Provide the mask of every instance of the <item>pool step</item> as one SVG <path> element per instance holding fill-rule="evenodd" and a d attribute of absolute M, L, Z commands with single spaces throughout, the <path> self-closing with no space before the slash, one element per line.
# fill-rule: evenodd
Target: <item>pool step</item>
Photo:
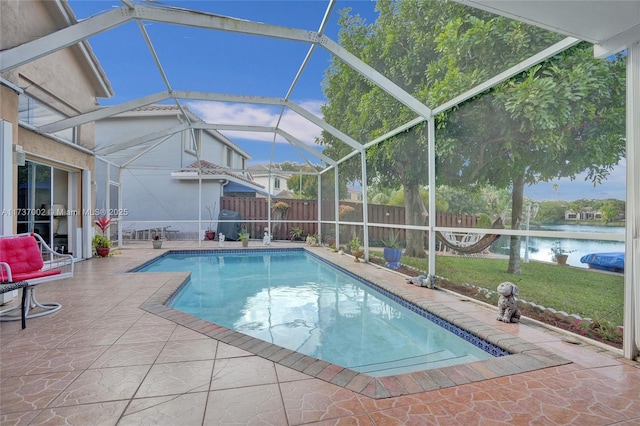
<path fill-rule="evenodd" d="M 401 374 L 418 370 L 425 370 L 438 368 L 470 362 L 477 361 L 477 358 L 469 355 L 457 355 L 447 350 L 443 350 L 437 352 L 403 359 L 377 363 L 364 366 L 355 366 L 350 368 L 363 373 L 378 377 L 397 374 Z"/>

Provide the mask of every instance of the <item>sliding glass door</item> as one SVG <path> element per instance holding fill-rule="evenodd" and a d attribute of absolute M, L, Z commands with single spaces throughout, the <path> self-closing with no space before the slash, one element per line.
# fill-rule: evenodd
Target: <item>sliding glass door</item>
<path fill-rule="evenodd" d="M 33 232 L 40 234 L 47 243 L 51 245 L 53 241 L 54 232 L 53 227 L 53 223 L 50 209 L 52 197 L 52 175 L 53 167 L 26 161 L 24 166 L 18 166 L 18 174 L 17 229 L 18 233 Z"/>

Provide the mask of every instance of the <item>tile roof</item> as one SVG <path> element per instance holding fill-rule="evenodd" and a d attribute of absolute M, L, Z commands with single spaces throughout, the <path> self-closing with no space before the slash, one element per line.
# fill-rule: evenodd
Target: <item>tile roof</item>
<path fill-rule="evenodd" d="M 202 166 L 202 175 L 227 175 L 236 179 L 249 183 L 255 187 L 264 188 L 264 186 L 259 184 L 256 182 L 246 178 L 241 174 L 231 171 L 231 169 L 215 164 L 205 160 L 201 160 L 192 163 L 185 168 L 177 170 L 177 172 L 191 172 L 198 169 Z"/>

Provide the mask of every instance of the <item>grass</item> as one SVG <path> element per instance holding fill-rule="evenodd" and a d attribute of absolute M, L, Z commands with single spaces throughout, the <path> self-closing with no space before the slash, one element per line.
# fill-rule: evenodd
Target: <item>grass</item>
<path fill-rule="evenodd" d="M 456 285 L 470 284 L 495 291 L 500 282 L 509 281 L 519 286 L 519 298 L 549 308 L 601 322 L 609 322 L 615 325 L 623 325 L 624 279 L 622 275 L 608 274 L 586 269 L 575 268 L 537 262 L 521 263 L 521 276 L 507 273 L 508 259 L 501 259 L 445 256 L 436 256 L 436 275 Z M 402 263 L 425 272 L 428 268 L 426 259 L 411 258 L 403 255 Z"/>

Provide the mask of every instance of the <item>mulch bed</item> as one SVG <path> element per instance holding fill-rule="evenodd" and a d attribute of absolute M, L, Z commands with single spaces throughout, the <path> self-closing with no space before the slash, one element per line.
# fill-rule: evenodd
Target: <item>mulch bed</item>
<path fill-rule="evenodd" d="M 582 336 L 589 338 L 616 348 L 622 348 L 622 336 L 617 334 L 611 335 L 613 333 L 601 332 L 600 324 L 594 323 L 586 328 L 559 319 L 549 314 L 532 308 L 528 305 L 520 306 L 522 315 L 548 325 Z M 485 293 L 479 292 L 477 288 L 456 284 L 442 280 L 438 280 L 436 286 L 473 299 L 486 302 Z M 411 268 L 401 264 L 401 267 L 395 271 L 411 277 L 422 274 Z M 373 256 L 370 256 L 370 262 L 383 266 L 385 263 L 384 259 Z"/>

